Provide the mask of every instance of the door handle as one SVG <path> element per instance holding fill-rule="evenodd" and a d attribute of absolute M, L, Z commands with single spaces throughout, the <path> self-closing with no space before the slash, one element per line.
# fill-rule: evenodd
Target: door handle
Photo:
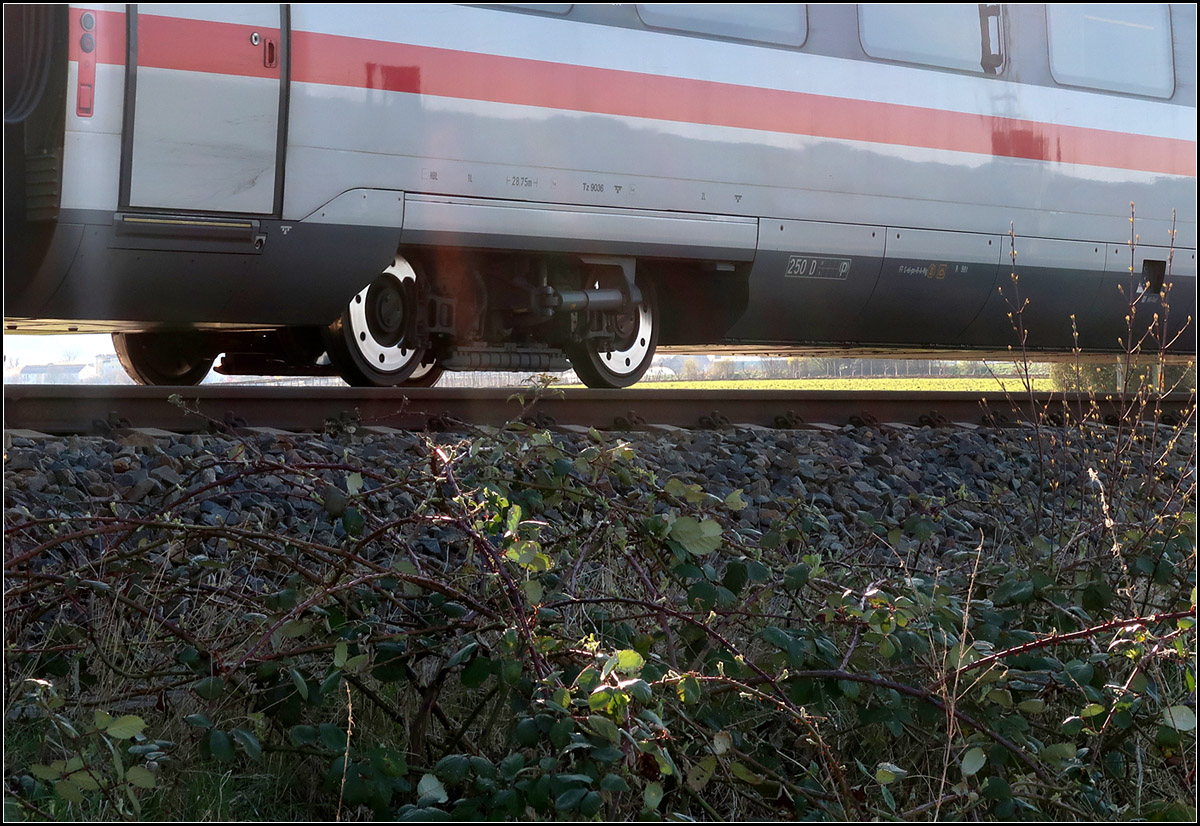
<path fill-rule="evenodd" d="M 277 68 L 278 64 L 278 44 L 276 39 L 272 38 L 262 38 L 258 32 L 254 32 L 250 37 L 250 41 L 253 46 L 263 45 L 263 59 L 264 67 L 271 69 Z"/>

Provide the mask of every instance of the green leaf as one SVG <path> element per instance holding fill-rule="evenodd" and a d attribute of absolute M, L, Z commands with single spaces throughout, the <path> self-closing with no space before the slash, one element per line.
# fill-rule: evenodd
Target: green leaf
<path fill-rule="evenodd" d="M 296 638 L 308 633 L 312 626 L 312 620 L 292 619 L 285 622 L 280 628 L 278 632 L 283 638 Z"/>
<path fill-rule="evenodd" d="M 1064 742 L 1043 747 L 1040 752 L 1040 756 L 1044 759 L 1050 761 L 1060 761 L 1072 759 L 1076 756 L 1077 748 L 1074 743 Z"/>
<path fill-rule="evenodd" d="M 1110 586 L 1103 579 L 1087 584 L 1081 595 L 1081 603 L 1084 609 L 1094 613 L 1102 610 L 1112 603 L 1114 595 Z"/>
<path fill-rule="evenodd" d="M 243 728 L 236 728 L 231 731 L 232 737 L 240 743 L 248 756 L 255 761 L 259 761 L 262 756 L 262 747 L 256 736 L 248 730 Z"/>
<path fill-rule="evenodd" d="M 544 595 L 544 588 L 538 580 L 534 579 L 529 579 L 524 582 L 522 587 L 526 600 L 534 605 L 538 605 L 543 601 Z"/>
<path fill-rule="evenodd" d="M 289 676 L 299 695 L 306 702 L 309 698 L 309 690 L 307 682 L 303 675 L 294 667 L 288 669 Z"/>
<path fill-rule="evenodd" d="M 592 715 L 587 718 L 590 726 L 599 736 L 603 737 L 612 743 L 618 743 L 620 740 L 620 731 L 616 725 L 610 720 L 600 715 Z"/>
<path fill-rule="evenodd" d="M 776 647 L 784 651 L 788 651 L 793 644 L 793 640 L 789 634 L 776 626 L 767 626 L 759 633 L 763 640 Z"/>
<path fill-rule="evenodd" d="M 800 590 L 807 584 L 810 573 L 810 568 L 805 564 L 801 563 L 787 569 L 784 575 L 784 587 L 789 590 Z"/>
<path fill-rule="evenodd" d="M 445 788 L 441 782 L 435 775 L 427 773 L 423 775 L 418 784 L 418 805 L 428 805 L 432 803 L 440 804 L 448 802 L 449 798 Z"/>
<path fill-rule="evenodd" d="M 558 749 L 562 749 L 571 743 L 571 737 L 575 730 L 574 720 L 570 717 L 566 717 L 557 721 L 551 728 L 549 733 L 552 744 Z"/>
<path fill-rule="evenodd" d="M 74 783 L 83 791 L 95 791 L 100 789 L 100 784 L 96 777 L 89 771 L 76 771 L 69 775 L 67 779 Z"/>
<path fill-rule="evenodd" d="M 464 754 L 451 754 L 443 757 L 435 764 L 433 772 L 440 780 L 453 786 L 462 782 L 470 772 L 471 765 L 469 756 Z"/>
<path fill-rule="evenodd" d="M 213 701 L 217 699 L 223 691 L 225 686 L 225 682 L 223 678 L 218 676 L 212 676 L 201 680 L 194 685 L 194 690 L 202 699 Z"/>
<path fill-rule="evenodd" d="M 321 723 L 318 730 L 320 740 L 323 746 L 333 752 L 344 753 L 347 748 L 347 738 L 346 731 L 342 729 L 337 725 L 330 723 Z"/>
<path fill-rule="evenodd" d="M 620 687 L 627 691 L 636 701 L 645 705 L 649 705 L 654 701 L 653 688 L 645 680 L 639 679 L 635 679 L 620 682 Z"/>
<path fill-rule="evenodd" d="M 995 604 L 999 606 L 1025 603 L 1032 599 L 1034 592 L 1034 586 L 1032 581 L 1015 579 L 1013 574 L 1005 579 L 996 590 L 993 597 Z"/>
<path fill-rule="evenodd" d="M 716 522 L 708 519 L 700 521 L 692 517 L 688 516 L 677 519 L 672 525 L 669 532 L 670 538 L 678 543 L 691 554 L 698 556 L 710 554 L 720 546 L 722 531 L 720 525 Z"/>
<path fill-rule="evenodd" d="M 881 785 L 880 790 L 881 796 L 888 807 L 891 811 L 895 812 L 897 807 L 896 804 L 895 799 L 891 792 L 886 785 Z"/>
<path fill-rule="evenodd" d="M 616 661 L 615 670 L 623 674 L 639 674 L 646 661 L 637 651 L 630 649 L 626 649 L 618 652 L 615 656 Z"/>
<path fill-rule="evenodd" d="M 1010 691 L 1006 689 L 998 689 L 991 689 L 986 696 L 987 700 L 1004 708 L 1010 708 L 1014 705 Z"/>
<path fill-rule="evenodd" d="M 472 689 L 480 687 L 493 672 L 494 667 L 492 661 L 484 657 L 477 657 L 465 666 L 460 677 L 462 683 L 465 688 Z"/>
<path fill-rule="evenodd" d="M 731 772 L 740 780 L 751 785 L 758 785 L 763 782 L 763 778 L 752 771 L 740 762 L 735 762 L 730 765 Z"/>
<path fill-rule="evenodd" d="M 625 756 L 624 752 L 618 748 L 611 746 L 604 746 L 604 747 L 592 749 L 592 759 L 598 762 L 616 762 Z"/>
<path fill-rule="evenodd" d="M 128 739 L 142 732 L 145 727 L 145 722 L 139 717 L 132 715 L 125 715 L 109 723 L 105 729 L 107 734 L 117 739 Z"/>
<path fill-rule="evenodd" d="M 365 525 L 365 519 L 359 510 L 353 507 L 347 507 L 341 517 L 342 527 L 349 536 L 357 538 L 362 535 Z"/>
<path fill-rule="evenodd" d="M 1175 705 L 1164 710 L 1162 715 L 1164 724 L 1173 728 L 1177 731 L 1194 731 L 1197 723 L 1195 712 L 1189 707 L 1182 705 Z"/>
<path fill-rule="evenodd" d="M 465 662 L 479 647 L 478 641 L 471 641 L 464 646 L 455 653 L 446 664 L 447 669 L 453 668 Z"/>
<path fill-rule="evenodd" d="M 229 734 L 216 728 L 206 731 L 206 740 L 209 753 L 216 759 L 222 762 L 231 762 L 235 760 L 236 756 L 233 742 Z"/>
<path fill-rule="evenodd" d="M 687 593 L 687 601 L 690 606 L 701 611 L 710 611 L 715 605 L 717 598 L 717 589 L 711 582 L 701 581 L 694 584 Z"/>
<path fill-rule="evenodd" d="M 701 695 L 700 684 L 693 676 L 687 676 L 680 681 L 677 688 L 678 698 L 685 704 L 692 704 L 698 702 Z"/>
<path fill-rule="evenodd" d="M 630 787 L 625 779 L 617 774 L 607 774 L 600 782 L 600 788 L 605 791 L 614 792 L 620 792 L 629 791 Z"/>
<path fill-rule="evenodd" d="M 743 588 L 749 579 L 749 571 L 747 565 L 743 562 L 737 561 L 733 561 L 728 564 L 722 583 L 724 587 L 734 594 L 738 594 Z"/>
<path fill-rule="evenodd" d="M 935 523 L 928 517 L 918 514 L 913 514 L 907 518 L 903 526 L 903 528 L 916 538 L 918 542 L 924 542 L 930 538 L 936 531 Z"/>
<path fill-rule="evenodd" d="M 555 808 L 561 811 L 567 811 L 579 805 L 588 792 L 587 788 L 579 787 L 569 789 L 561 794 L 555 801 Z"/>
<path fill-rule="evenodd" d="M 1081 717 L 1077 716 L 1070 716 L 1064 720 L 1061 726 L 1061 730 L 1064 735 L 1070 737 L 1074 736 L 1082 730 L 1083 726 L 1083 721 Z"/>
<path fill-rule="evenodd" d="M 593 711 L 605 711 L 616 706 L 618 695 L 624 695 L 624 692 L 620 692 L 608 685 L 601 685 L 589 695 L 588 700 L 589 709 Z"/>
<path fill-rule="evenodd" d="M 689 769 L 686 780 L 687 785 L 695 791 L 701 791 L 712 777 L 718 764 L 715 756 L 709 755 L 700 760 Z"/>
<path fill-rule="evenodd" d="M 317 727 L 309 725 L 297 725 L 289 729 L 289 739 L 296 745 L 304 745 L 315 746 L 319 743 Z"/>
<path fill-rule="evenodd" d="M 513 752 L 499 762 L 499 774 L 506 780 L 511 781 L 515 779 L 519 773 L 525 766 L 525 756 L 518 752 Z"/>
<path fill-rule="evenodd" d="M 1007 780 L 1001 777 L 993 775 L 987 778 L 982 789 L 983 797 L 990 800 L 1007 800 L 1012 798 L 1011 788 Z"/>
<path fill-rule="evenodd" d="M 1105 712 L 1105 707 L 1098 703 L 1091 703 L 1084 708 L 1080 713 L 1080 718 L 1087 719 L 1096 716 Z"/>
<path fill-rule="evenodd" d="M 742 497 L 742 489 L 739 488 L 728 494 L 724 501 L 725 506 L 731 510 L 738 511 L 747 508 L 747 503 Z"/>
<path fill-rule="evenodd" d="M 965 754 L 962 761 L 962 774 L 965 776 L 971 776 L 977 773 L 985 764 L 987 760 L 986 752 L 981 747 L 974 747 Z"/>
<path fill-rule="evenodd" d="M 646 785 L 643 796 L 644 802 L 647 809 L 655 810 L 661 802 L 663 797 L 663 790 L 661 784 L 657 782 L 651 782 Z"/>
<path fill-rule="evenodd" d="M 62 769 L 50 765 L 42 764 L 34 764 L 30 766 L 30 771 L 36 778 L 44 780 L 59 780 L 62 776 Z"/>
<path fill-rule="evenodd" d="M 71 803 L 80 804 L 84 803 L 84 797 L 79 788 L 69 781 L 61 780 L 54 784 L 54 791 L 61 797 Z"/>
<path fill-rule="evenodd" d="M 514 730 L 513 738 L 521 747 L 531 747 L 538 743 L 541 738 L 541 733 L 535 721 L 531 718 L 524 718 L 518 722 Z"/>
<path fill-rule="evenodd" d="M 588 791 L 579 805 L 580 816 L 588 820 L 598 814 L 603 805 L 603 798 L 597 791 Z"/>
<path fill-rule="evenodd" d="M 1166 822 L 1170 821 L 1183 822 L 1195 822 L 1197 817 L 1196 807 L 1189 802 L 1181 799 L 1171 800 L 1160 800 L 1149 801 L 1143 810 L 1143 816 L 1150 822 Z"/>
<path fill-rule="evenodd" d="M 876 781 L 881 785 L 886 785 L 903 778 L 907 776 L 908 771 L 894 764 L 886 762 L 881 762 L 877 767 L 875 774 Z"/>
<path fill-rule="evenodd" d="M 1075 682 L 1079 688 L 1090 683 L 1094 675 L 1094 669 L 1089 663 L 1077 660 L 1073 660 L 1065 664 L 1064 669 L 1067 675 Z"/>
<path fill-rule="evenodd" d="M 156 781 L 156 777 L 150 770 L 143 766 L 132 766 L 126 771 L 125 778 L 131 784 L 140 788 L 150 789 L 155 787 Z"/>

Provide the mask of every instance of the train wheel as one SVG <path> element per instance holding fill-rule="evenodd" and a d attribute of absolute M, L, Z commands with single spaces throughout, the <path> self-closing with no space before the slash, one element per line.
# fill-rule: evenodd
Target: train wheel
<path fill-rule="evenodd" d="M 417 273 L 405 259 L 398 257 L 394 263 L 351 300 L 339 319 L 325 329 L 324 336 L 329 358 L 347 383 L 356 386 L 396 386 L 407 382 L 424 369 L 428 372 L 437 369 L 436 364 L 428 367 L 422 364 L 425 348 L 417 339 L 419 303 Z"/>
<path fill-rule="evenodd" d="M 403 384 L 410 387 L 433 387 L 440 379 L 444 371 L 440 364 L 436 361 L 421 364 Z"/>
<path fill-rule="evenodd" d="M 122 366 L 137 383 L 144 385 L 168 385 L 191 386 L 198 385 L 208 374 L 214 362 L 216 354 L 208 354 L 195 335 L 147 332 L 143 333 L 113 333 L 112 337 L 115 351 Z"/>
<path fill-rule="evenodd" d="M 638 381 L 650 366 L 657 345 L 659 321 L 656 292 L 651 282 L 638 284 L 643 300 L 639 306 L 617 315 L 612 321 L 616 338 L 611 348 L 598 347 L 593 340 L 572 345 L 567 352 L 577 376 L 589 387 L 603 389 L 629 387 Z"/>

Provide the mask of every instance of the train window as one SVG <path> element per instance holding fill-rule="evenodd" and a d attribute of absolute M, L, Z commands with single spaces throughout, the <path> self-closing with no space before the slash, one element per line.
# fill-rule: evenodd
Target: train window
<path fill-rule="evenodd" d="M 803 46 L 807 36 L 807 21 L 806 6 L 802 4 L 638 4 L 637 11 L 643 22 L 650 27 L 675 31 L 740 39 L 796 47 Z"/>
<path fill-rule="evenodd" d="M 1119 5 L 1052 5 L 1047 6 L 1048 35 L 1050 66 L 1054 79 L 1061 84 L 1166 98 L 1172 97 L 1174 89 L 1173 57 L 1169 9 L 1165 4 Z"/>
<path fill-rule="evenodd" d="M 864 52 L 871 57 L 908 62 L 943 68 L 995 74 L 1003 63 L 999 7 L 985 4 L 861 4 L 859 8 L 859 35 Z"/>

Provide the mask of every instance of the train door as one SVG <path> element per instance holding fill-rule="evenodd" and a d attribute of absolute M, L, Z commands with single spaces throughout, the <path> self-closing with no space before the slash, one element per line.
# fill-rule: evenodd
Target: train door
<path fill-rule="evenodd" d="M 278 5 L 185 5 L 141 4 L 130 7 L 128 71 L 122 163 L 121 205 L 127 209 L 279 216 L 282 200 L 282 166 L 287 54 L 286 8 Z"/>

